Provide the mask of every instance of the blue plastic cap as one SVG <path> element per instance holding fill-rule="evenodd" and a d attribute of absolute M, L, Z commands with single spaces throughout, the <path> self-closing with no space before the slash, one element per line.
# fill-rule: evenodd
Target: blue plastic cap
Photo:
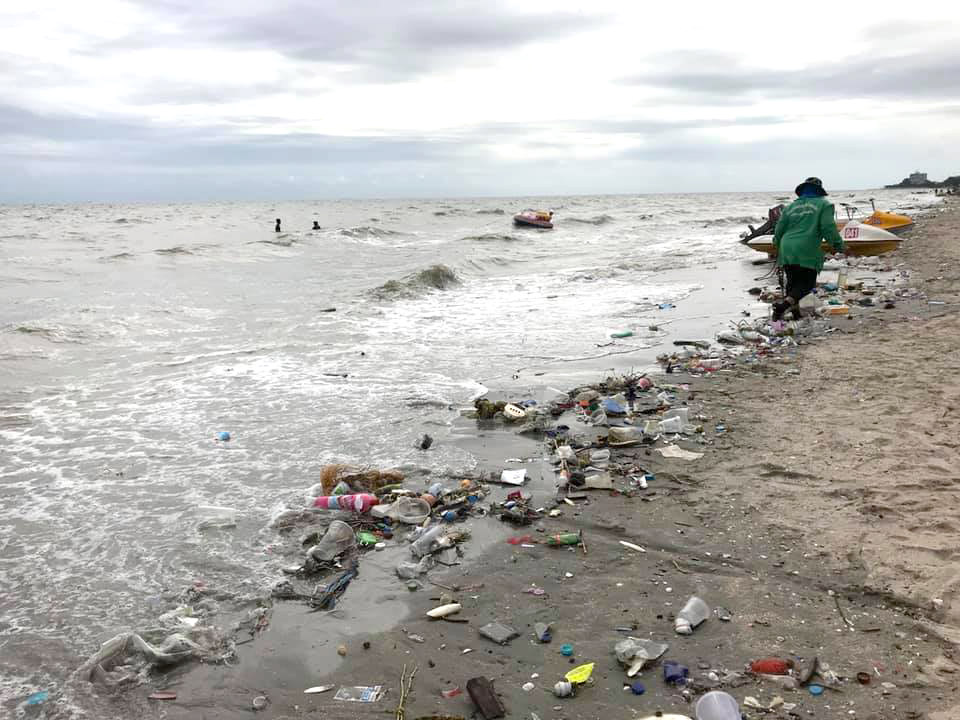
<path fill-rule="evenodd" d="M 217 438 L 221 441 L 229 441 L 231 438 L 231 434 L 226 431 L 222 431 L 217 434 Z"/>

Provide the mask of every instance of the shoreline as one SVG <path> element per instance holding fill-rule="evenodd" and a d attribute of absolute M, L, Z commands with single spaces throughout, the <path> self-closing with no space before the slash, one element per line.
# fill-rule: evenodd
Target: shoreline
<path fill-rule="evenodd" d="M 388 627 L 373 633 L 352 627 L 346 659 L 338 660 L 328 627 L 345 621 L 340 611 L 310 614 L 297 603 L 276 603 L 269 628 L 252 644 L 244 647 L 237 667 L 188 667 L 168 675 L 183 700 L 146 709 L 169 718 L 225 718 L 251 712 L 251 697 L 266 693 L 271 703 L 257 717 L 377 717 L 396 706 L 400 668 L 406 663 L 421 666 L 407 706 L 407 717 L 469 717 L 475 712 L 466 693 L 447 699 L 440 692 L 480 674 L 492 678 L 508 709 L 508 717 L 573 718 L 661 711 L 694 714 L 678 690 L 664 685 L 659 665 L 641 674 L 647 692 L 640 697 L 622 691 L 625 675 L 613 658 L 612 645 L 626 636 L 614 628 L 636 625 L 633 634 L 670 643 L 666 658 L 685 662 L 693 676 L 742 671 L 744 662 L 770 655 L 817 656 L 843 677 L 880 664 L 873 686 L 844 685 L 845 695 L 813 697 L 750 678 L 722 686 L 741 701 L 749 694 L 765 702 L 777 695 L 818 717 L 907 717 L 906 712 L 928 712 L 928 703 L 959 708 L 957 692 L 934 681 L 951 675 L 950 643 L 960 643 L 957 618 L 948 594 L 939 606 L 922 608 L 902 592 L 884 590 L 850 562 L 844 549 L 856 527 L 844 534 L 828 515 L 839 495 L 819 494 L 818 475 L 807 468 L 824 460 L 793 451 L 787 463 L 775 462 L 785 443 L 771 399 L 808 420 L 818 415 L 810 400 L 808 372 L 822 381 L 839 356 L 853 364 L 862 348 L 847 339 L 829 338 L 800 349 L 794 361 L 764 363 L 705 378 L 691 378 L 690 404 L 729 428 L 699 460 L 688 463 L 632 449 L 617 453 L 650 469 L 659 478 L 650 495 L 629 499 L 596 491 L 574 512 L 540 523 L 548 533 L 578 528 L 588 533 L 589 553 L 547 548 L 522 549 L 502 542 L 506 535 L 528 533 L 497 522 L 489 537 L 467 543 L 468 565 L 429 574 L 438 583 L 465 586 L 484 584 L 460 598 L 469 624 L 431 623 L 422 612 L 438 603 L 429 586 L 413 594 L 391 577 L 382 596 L 366 599 Z M 504 457 L 541 457 L 544 444 L 496 427 L 460 437 L 479 459 L 482 470 L 503 466 Z M 913 306 L 908 300 L 894 316 L 870 309 L 852 321 L 834 321 L 847 334 L 862 333 L 869 338 L 899 322 L 919 333 L 921 323 L 950 323 L 949 313 L 914 322 L 904 319 L 940 306 Z M 921 221 L 893 261 L 905 260 L 930 279 L 939 266 L 914 245 L 950 222 L 956 234 L 960 205 L 948 203 L 945 210 Z M 691 637 L 675 636 L 669 617 L 694 592 L 734 613 L 729 624 L 711 619 Z M 563 642 L 574 645 L 576 662 L 597 662 L 594 684 L 572 699 L 558 700 L 548 691 L 571 665 L 558 651 Z M 333 702 L 332 693 L 305 697 L 302 688 L 325 682 L 341 685 L 383 685 L 390 690 L 381 702 L 368 704 Z M 404 544 L 393 553 L 365 554 L 360 577 L 388 577 L 397 558 L 408 555 Z M 494 619 L 514 626 L 522 635 L 504 647 L 478 637 L 476 628 Z M 544 480 L 527 487 L 537 493 L 552 490 L 553 467 L 544 459 L 525 465 Z M 543 646 L 530 638 L 530 627 L 539 621 L 556 623 L 553 644 Z M 869 631 L 849 631 L 833 606 L 847 605 L 847 617 Z M 522 593 L 532 582 L 548 591 L 542 598 Z M 916 657 L 930 664 L 923 673 L 909 673 Z M 623 549 L 621 539 L 644 546 L 646 554 Z M 346 592 L 339 607 L 348 607 L 360 584 Z M 922 285 L 947 290 L 945 281 L 926 279 Z M 856 434 L 852 416 L 845 415 L 847 434 Z M 520 688 L 536 672 L 534 691 Z M 425 637 L 426 643 L 411 642 L 410 634 Z M 789 717 L 784 710 L 765 717 Z M 397 604 L 410 610 L 394 615 Z"/>

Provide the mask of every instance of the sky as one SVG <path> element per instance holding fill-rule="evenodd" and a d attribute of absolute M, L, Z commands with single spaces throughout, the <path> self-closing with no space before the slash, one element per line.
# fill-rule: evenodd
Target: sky
<path fill-rule="evenodd" d="M 98 202 L 528 195 L 783 190 L 809 175 L 821 176 L 828 188 L 867 188 L 895 182 L 918 168 L 937 179 L 960 173 L 960 12 L 957 2 L 724 3 L 533 0 L 276 0 L 272 2 L 189 0 L 35 0 L 0 5 L 0 202 Z"/>

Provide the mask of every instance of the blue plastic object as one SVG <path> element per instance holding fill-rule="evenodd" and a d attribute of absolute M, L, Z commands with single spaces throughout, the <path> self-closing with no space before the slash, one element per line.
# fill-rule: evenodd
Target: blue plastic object
<path fill-rule="evenodd" d="M 689 669 L 678 662 L 672 661 L 665 661 L 663 664 L 664 679 L 667 684 L 684 684 L 689 676 Z"/>
<path fill-rule="evenodd" d="M 621 415 L 626 414 L 627 408 L 622 404 L 610 398 L 604 399 L 602 404 L 604 411 L 608 414 Z"/>
<path fill-rule="evenodd" d="M 45 690 L 44 691 L 40 691 L 33 694 L 28 697 L 25 703 L 28 706 L 41 704 L 46 701 L 49 697 L 49 692 Z"/>
<path fill-rule="evenodd" d="M 824 691 L 824 687 L 816 684 L 812 684 L 807 687 L 811 695 L 817 696 L 821 695 Z"/>
<path fill-rule="evenodd" d="M 565 644 L 561 646 L 561 654 L 564 656 L 569 657 L 573 655 L 573 646 L 569 644 Z"/>
<path fill-rule="evenodd" d="M 222 431 L 217 434 L 217 439 L 224 442 L 230 441 L 231 437 L 230 433 L 226 431 Z"/>
<path fill-rule="evenodd" d="M 634 682 L 630 687 L 632 693 L 636 695 L 641 695 L 645 693 L 645 689 L 644 685 L 640 682 Z"/>

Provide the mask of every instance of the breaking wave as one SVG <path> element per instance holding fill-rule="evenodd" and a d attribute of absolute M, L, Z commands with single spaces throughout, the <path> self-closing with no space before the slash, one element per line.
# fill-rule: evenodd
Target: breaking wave
<path fill-rule="evenodd" d="M 603 214 L 588 218 L 581 218 L 573 217 L 564 219 L 564 222 L 582 224 L 587 224 L 597 226 L 613 222 L 615 218 L 606 214 Z"/>
<path fill-rule="evenodd" d="M 433 290 L 445 290 L 460 284 L 460 279 L 452 269 L 442 264 L 436 264 L 418 272 L 407 276 L 401 280 L 390 280 L 372 291 L 373 295 L 381 299 L 392 299 L 406 297 L 410 297 Z"/>
<path fill-rule="evenodd" d="M 763 222 L 755 216 L 727 216 L 719 218 L 710 218 L 701 220 L 705 227 L 725 225 L 743 225 L 751 223 Z"/>
<path fill-rule="evenodd" d="M 359 226 L 351 228 L 343 228 L 339 231 L 341 235 L 352 238 L 369 238 L 371 237 L 378 238 L 404 235 L 404 233 L 386 228 L 382 228 L 367 226 Z"/>
<path fill-rule="evenodd" d="M 523 239 L 514 235 L 490 233 L 474 236 L 468 236 L 463 238 L 462 241 L 469 242 L 512 242 L 519 241 Z"/>
<path fill-rule="evenodd" d="M 193 255 L 193 252 L 179 245 L 168 248 L 163 248 L 153 251 L 157 254 L 164 255 Z"/>
<path fill-rule="evenodd" d="M 63 343 L 78 344 L 83 343 L 90 339 L 90 335 L 80 329 L 54 325 L 50 326 L 24 324 L 7 326 L 7 331 L 39 338 L 54 343 Z"/>
<path fill-rule="evenodd" d="M 506 213 L 503 209 L 499 208 L 491 208 L 489 209 L 481 209 L 475 210 L 476 214 L 502 215 L 505 215 Z"/>

